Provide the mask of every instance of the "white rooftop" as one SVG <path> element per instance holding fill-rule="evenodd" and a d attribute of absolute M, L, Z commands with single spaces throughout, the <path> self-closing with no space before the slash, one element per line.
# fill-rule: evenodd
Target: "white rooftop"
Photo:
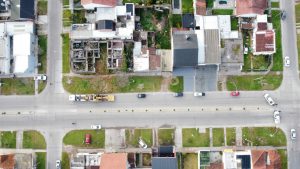
<path fill-rule="evenodd" d="M 257 15 L 256 21 L 260 23 L 267 23 L 268 22 L 268 18 L 267 15 Z"/>
<path fill-rule="evenodd" d="M 143 53 L 142 50 L 142 46 L 141 42 L 135 42 L 134 45 L 133 54 L 134 66 L 134 70 L 135 72 L 142 71 L 148 71 L 149 69 L 149 51 L 148 49 L 146 53 Z"/>
<path fill-rule="evenodd" d="M 218 23 L 221 35 L 221 38 L 224 39 L 231 39 L 238 38 L 238 31 L 231 31 L 231 20 L 230 15 L 218 15 Z"/>
<path fill-rule="evenodd" d="M 219 29 L 218 24 L 218 16 L 203 16 L 204 28 L 205 29 Z"/>

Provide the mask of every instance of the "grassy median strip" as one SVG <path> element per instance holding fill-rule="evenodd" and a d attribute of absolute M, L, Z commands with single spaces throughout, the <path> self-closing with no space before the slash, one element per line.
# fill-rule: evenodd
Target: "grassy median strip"
<path fill-rule="evenodd" d="M 0 94 L 3 95 L 33 95 L 34 93 L 34 82 L 33 78 L 2 78 L 1 80 L 0 78 L 0 82 L 3 83 L 0 90 Z"/>
<path fill-rule="evenodd" d="M 272 10 L 272 20 L 273 28 L 275 29 L 275 33 L 276 39 L 275 38 L 276 44 L 276 52 L 277 53 L 273 54 L 273 66 L 271 70 L 274 71 L 282 71 L 283 69 L 282 49 L 281 44 L 281 31 L 280 14 L 280 10 Z"/>
<path fill-rule="evenodd" d="M 183 147 L 209 147 L 210 145 L 209 129 L 205 129 L 205 132 L 203 133 L 197 128 L 185 128 L 183 129 L 182 130 L 182 139 Z"/>
<path fill-rule="evenodd" d="M 46 149 L 46 143 L 45 139 L 41 133 L 37 131 L 33 130 L 29 130 L 31 131 L 24 131 L 23 134 L 23 148 L 40 149 Z"/>
<path fill-rule="evenodd" d="M 146 143 L 148 147 L 151 147 L 153 145 L 152 134 L 152 129 L 136 129 L 132 130 L 127 130 L 125 131 L 126 139 L 126 144 L 135 147 L 139 147 L 139 143 L 138 142 L 140 138 Z"/>
<path fill-rule="evenodd" d="M 47 4 L 48 4 L 47 0 L 38 0 L 37 6 L 38 8 L 37 13 L 38 11 L 38 15 L 47 15 Z"/>
<path fill-rule="evenodd" d="M 175 129 L 159 129 L 158 132 L 158 137 L 159 141 L 158 139 L 159 145 L 169 146 L 167 145 L 174 145 Z"/>
<path fill-rule="evenodd" d="M 69 47 L 70 39 L 68 34 L 63 34 L 61 35 L 62 37 L 63 43 L 62 50 L 63 54 L 62 52 L 63 58 L 63 73 L 70 73 L 70 56 L 69 51 L 70 51 Z"/>
<path fill-rule="evenodd" d="M 16 148 L 16 132 L 14 131 L 1 131 L 0 134 L 0 147 L 3 148 Z"/>
<path fill-rule="evenodd" d="M 274 90 L 278 88 L 281 84 L 282 80 L 282 75 L 269 74 L 267 75 L 255 75 L 235 76 L 228 76 L 226 84 L 227 84 L 227 90 L 231 91 L 236 90 L 234 83 L 235 84 L 236 84 L 238 90 L 247 90 L 245 91 L 254 90 Z"/>
<path fill-rule="evenodd" d="M 44 152 L 36 152 L 36 169 L 46 169 L 46 153 Z"/>
<path fill-rule="evenodd" d="M 296 19 L 296 23 L 300 23 L 300 4 L 296 4 L 298 5 L 295 5 L 295 13 Z"/>
<path fill-rule="evenodd" d="M 105 130 L 103 129 L 99 130 L 74 130 L 66 134 L 63 139 L 63 143 L 66 145 L 71 145 L 76 147 L 93 148 L 104 148 L 105 142 Z M 86 134 L 90 134 L 91 136 L 91 143 L 89 144 L 85 144 L 85 136 Z"/>
<path fill-rule="evenodd" d="M 45 35 L 39 35 L 38 38 L 38 44 L 39 48 L 38 53 L 38 62 L 42 65 L 38 67 L 38 73 L 41 74 L 45 74 L 47 69 L 47 36 Z"/>
<path fill-rule="evenodd" d="M 288 168 L 287 157 L 287 150 L 285 149 L 279 149 L 281 150 L 277 150 L 280 156 L 281 162 L 281 169 L 287 169 Z"/>
<path fill-rule="evenodd" d="M 234 128 L 226 128 L 226 138 L 227 146 L 235 146 L 236 144 L 236 129 Z"/>
<path fill-rule="evenodd" d="M 220 146 L 224 146 L 224 128 L 214 128 L 212 129 L 213 135 L 213 146 L 220 147 Z"/>
<path fill-rule="evenodd" d="M 298 69 L 300 69 L 300 34 L 297 35 L 297 47 L 298 47 L 298 66 L 299 66 Z M 299 9 L 300 10 L 300 9 Z M 300 15 L 300 14 L 299 15 Z M 299 17 L 300 17 L 300 16 Z"/>
<path fill-rule="evenodd" d="M 70 159 L 68 153 L 64 152 L 62 154 L 61 169 L 70 169 Z"/>
<path fill-rule="evenodd" d="M 276 146 L 274 147 L 282 146 L 286 146 L 286 138 L 284 133 L 281 129 L 273 127 L 256 127 L 252 128 L 244 128 L 242 129 L 243 137 L 243 145 L 256 146 Z"/>

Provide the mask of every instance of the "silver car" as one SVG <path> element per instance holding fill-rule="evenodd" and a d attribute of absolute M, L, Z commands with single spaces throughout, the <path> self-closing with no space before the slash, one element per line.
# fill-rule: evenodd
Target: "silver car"
<path fill-rule="evenodd" d="M 277 105 L 273 99 L 271 98 L 269 94 L 264 94 L 264 97 L 266 101 L 267 101 L 269 105 L 274 106 L 276 106 Z"/>
<path fill-rule="evenodd" d="M 273 115 L 275 124 L 280 124 L 280 111 L 276 110 L 275 110 Z"/>
<path fill-rule="evenodd" d="M 291 139 L 294 140 L 296 139 L 296 130 L 295 129 L 291 129 Z"/>

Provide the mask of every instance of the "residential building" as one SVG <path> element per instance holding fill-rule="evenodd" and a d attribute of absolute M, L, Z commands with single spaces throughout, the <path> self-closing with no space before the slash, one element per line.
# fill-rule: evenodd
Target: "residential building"
<path fill-rule="evenodd" d="M 235 14 L 240 17 L 255 17 L 257 15 L 263 15 L 265 10 L 267 9 L 268 5 L 268 0 L 236 0 L 236 10 Z"/>
<path fill-rule="evenodd" d="M 129 168 L 129 164 L 127 160 L 127 153 L 104 153 L 101 157 L 100 168 L 98 169 L 127 169 Z"/>
<path fill-rule="evenodd" d="M 134 42 L 133 56 L 134 66 L 134 72 L 140 72 L 149 71 L 149 50 L 146 48 L 142 48 L 142 43 L 140 42 Z"/>
<path fill-rule="evenodd" d="M 35 160 L 33 159 L 33 155 L 31 154 L 24 154 L 18 153 L 16 154 L 4 154 L 0 155 L 0 168 L 3 169 L 18 169 L 20 168 L 25 169 L 29 169 L 34 168 L 34 164 L 33 166 Z"/>
<path fill-rule="evenodd" d="M 238 168 L 247 169 L 252 169 L 251 156 L 251 151 L 237 151 L 227 150 L 223 152 L 223 159 L 224 169 L 240 169 Z"/>
<path fill-rule="evenodd" d="M 81 0 L 81 5 L 87 10 L 94 10 L 95 8 L 104 7 L 115 7 L 117 4 L 117 0 Z"/>
<path fill-rule="evenodd" d="M 94 153 L 96 154 L 88 153 L 77 153 L 76 155 L 71 158 L 71 169 L 90 169 L 99 168 L 101 159 L 100 160 L 102 153 Z"/>
<path fill-rule="evenodd" d="M 280 169 L 281 167 L 281 161 L 280 156 L 277 151 L 273 150 L 251 150 L 252 158 L 253 169 Z"/>
<path fill-rule="evenodd" d="M 178 168 L 178 164 L 175 151 L 173 146 L 160 146 L 159 148 L 158 146 L 158 151 L 156 155 L 156 153 L 152 153 L 154 154 L 154 157 L 152 157 L 152 169 L 176 169 Z"/>

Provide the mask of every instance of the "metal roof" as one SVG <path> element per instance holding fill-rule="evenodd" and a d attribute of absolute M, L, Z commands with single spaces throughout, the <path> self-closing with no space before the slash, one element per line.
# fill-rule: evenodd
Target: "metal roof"
<path fill-rule="evenodd" d="M 178 167 L 177 163 L 177 159 L 174 157 L 153 157 L 152 160 L 152 169 L 177 169 Z"/>
<path fill-rule="evenodd" d="M 221 59 L 220 42 L 220 37 L 219 30 L 204 30 L 205 42 L 205 64 L 219 64 L 221 63 Z"/>
<path fill-rule="evenodd" d="M 20 18 L 30 19 L 34 19 L 35 18 L 34 7 L 34 0 L 20 0 Z"/>

